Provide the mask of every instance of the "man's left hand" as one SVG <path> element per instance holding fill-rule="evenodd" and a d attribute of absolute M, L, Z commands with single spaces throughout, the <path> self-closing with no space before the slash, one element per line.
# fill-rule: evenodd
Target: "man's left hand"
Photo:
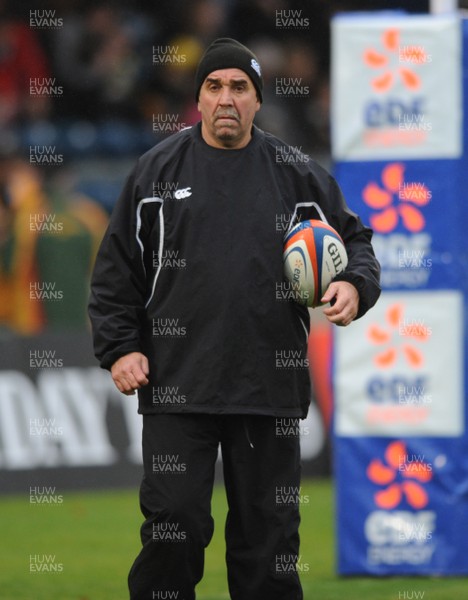
<path fill-rule="evenodd" d="M 335 299 L 335 303 L 322 311 L 330 322 L 340 326 L 347 326 L 354 320 L 358 313 L 359 301 L 359 295 L 357 290 L 351 283 L 344 281 L 337 281 L 330 284 L 320 302 L 327 303 Z"/>

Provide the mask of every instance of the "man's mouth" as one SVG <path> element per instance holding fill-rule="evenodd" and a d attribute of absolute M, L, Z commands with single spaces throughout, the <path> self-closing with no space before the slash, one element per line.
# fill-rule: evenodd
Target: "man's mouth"
<path fill-rule="evenodd" d="M 234 121 L 238 122 L 239 120 L 237 116 L 233 115 L 225 114 L 220 114 L 222 115 L 217 115 L 216 120 L 227 120 Z"/>

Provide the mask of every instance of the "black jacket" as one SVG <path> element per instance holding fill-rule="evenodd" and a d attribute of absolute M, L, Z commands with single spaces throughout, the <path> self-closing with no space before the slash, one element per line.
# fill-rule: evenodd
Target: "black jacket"
<path fill-rule="evenodd" d="M 305 418 L 310 400 L 310 387 L 307 355 L 308 309 L 293 301 L 283 278 L 283 238 L 291 221 L 322 217 L 341 234 L 347 248 L 349 263 L 346 271 L 337 278 L 353 282 L 360 295 L 359 317 L 375 303 L 380 293 L 378 265 L 370 242 L 372 233 L 346 205 L 336 181 L 318 165 L 283 142 L 255 127 L 249 145 L 239 150 L 216 149 L 203 142 L 200 124 L 173 135 L 139 158 L 114 209 L 95 264 L 89 309 L 94 335 L 95 353 L 103 368 L 110 368 L 119 357 L 137 350 L 147 355 L 150 363 L 150 384 L 139 391 L 139 413 L 165 412 L 242 413 Z"/>

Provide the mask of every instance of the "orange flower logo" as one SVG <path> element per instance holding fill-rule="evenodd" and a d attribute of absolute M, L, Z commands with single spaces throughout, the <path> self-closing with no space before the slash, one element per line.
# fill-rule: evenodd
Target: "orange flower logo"
<path fill-rule="evenodd" d="M 401 441 L 396 441 L 389 444 L 385 452 L 386 465 L 380 459 L 375 459 L 368 465 L 366 473 L 368 478 L 375 484 L 388 487 L 374 494 L 375 504 L 382 509 L 392 509 L 399 505 L 404 497 L 410 506 L 415 509 L 421 509 L 427 506 L 429 499 L 427 493 L 420 483 L 430 482 L 433 474 L 431 466 L 418 458 L 413 459 L 408 456 L 405 444 Z"/>
<path fill-rule="evenodd" d="M 419 90 L 421 83 L 419 76 L 413 70 L 401 66 L 391 67 L 392 58 L 396 56 L 396 61 L 415 62 L 422 63 L 427 61 L 428 57 L 422 48 L 418 47 L 407 47 L 400 50 L 400 32 L 396 29 L 387 29 L 382 35 L 382 44 L 385 52 L 380 52 L 372 48 L 365 50 L 363 57 L 364 62 L 369 68 L 383 70 L 384 71 L 370 81 L 374 92 L 383 93 L 391 89 L 399 77 L 405 87 L 412 91 Z"/>
<path fill-rule="evenodd" d="M 374 364 L 381 369 L 385 369 L 390 367 L 395 364 L 400 350 L 409 366 L 416 369 L 422 366 L 424 362 L 424 358 L 419 348 L 409 342 L 401 343 L 401 349 L 392 344 L 395 334 L 409 340 L 414 339 L 420 342 L 426 342 L 431 332 L 430 329 L 423 324 L 414 322 L 408 323 L 403 319 L 404 311 L 404 305 L 397 303 L 392 305 L 387 309 L 386 316 L 387 327 L 383 328 L 376 324 L 371 324 L 368 329 L 367 336 L 374 345 L 386 347 L 374 357 Z"/>
<path fill-rule="evenodd" d="M 407 229 L 413 233 L 421 231 L 425 225 L 425 217 L 417 206 L 424 206 L 429 202 L 432 196 L 431 192 L 424 184 L 417 182 L 405 183 L 404 178 L 405 165 L 399 163 L 391 163 L 383 169 L 381 177 L 383 188 L 374 182 L 368 182 L 362 193 L 362 197 L 365 203 L 373 209 L 381 211 L 370 216 L 371 227 L 376 231 L 382 233 L 387 233 L 393 230 L 398 224 L 400 218 Z"/>

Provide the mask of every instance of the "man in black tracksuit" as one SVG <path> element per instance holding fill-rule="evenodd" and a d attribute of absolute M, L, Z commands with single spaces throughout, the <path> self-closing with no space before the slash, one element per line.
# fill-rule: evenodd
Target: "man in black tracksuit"
<path fill-rule="evenodd" d="M 226 526 L 227 563 L 230 595 L 233 600 L 297 600 L 303 597 L 296 566 L 299 560 L 299 502 L 277 504 L 278 489 L 298 489 L 300 482 L 299 433 L 287 434 L 306 415 L 311 394 L 307 359 L 308 309 L 277 291 L 285 289 L 282 258 L 285 227 L 309 218 L 322 218 L 339 231 L 346 245 L 349 262 L 346 270 L 331 283 L 323 298 L 327 319 L 342 326 L 363 315 L 379 298 L 379 268 L 371 246 L 371 232 L 347 206 L 333 177 L 303 155 L 252 124 L 262 100 L 261 68 L 252 52 L 234 40 L 223 38 L 215 41 L 202 57 L 196 75 L 196 94 L 202 122 L 179 132 L 155 146 L 138 160 L 116 205 L 98 255 L 93 276 L 90 309 L 96 353 L 102 367 L 109 369 L 120 392 L 131 395 L 138 389 L 139 411 L 143 416 L 143 446 L 144 476 L 139 497 L 145 520 L 140 531 L 143 547 L 129 574 L 130 598 L 140 600 L 169 597 L 192 600 L 203 573 L 204 550 L 214 532 L 210 509 L 215 464 L 220 444 L 229 510 Z"/>

